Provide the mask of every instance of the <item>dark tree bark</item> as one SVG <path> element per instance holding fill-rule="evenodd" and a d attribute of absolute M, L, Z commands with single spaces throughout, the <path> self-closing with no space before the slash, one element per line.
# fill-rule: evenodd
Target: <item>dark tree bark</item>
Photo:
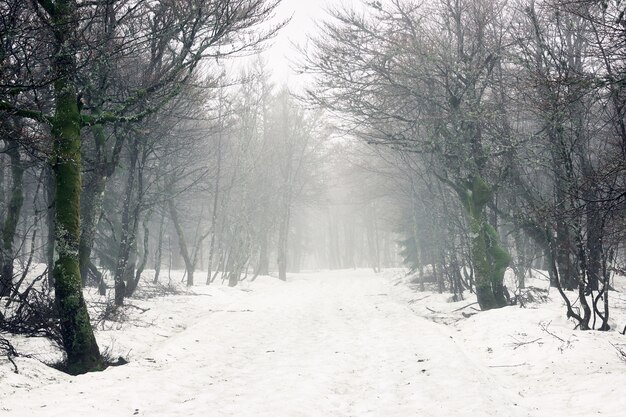
<path fill-rule="evenodd" d="M 162 259 L 162 253 L 164 232 L 165 220 L 165 209 L 162 208 L 161 218 L 160 223 L 159 230 L 159 234 L 157 242 L 157 247 L 155 253 L 155 260 L 154 265 L 155 273 L 153 283 L 158 283 L 161 269 Z"/>
<path fill-rule="evenodd" d="M 2 225 L 2 238 L 0 250 L 0 297 L 5 297 L 10 294 L 13 283 L 13 277 L 14 273 L 13 266 L 15 254 L 14 242 L 21 210 L 24 202 L 23 184 L 24 168 L 21 158 L 17 142 L 7 142 L 8 146 L 6 152 L 9 157 L 11 166 L 11 185 L 9 194 L 9 198 L 6 216 Z"/>
<path fill-rule="evenodd" d="M 190 255 L 181 223 L 179 218 L 177 209 L 174 203 L 173 199 L 169 198 L 168 204 L 171 218 L 179 240 L 180 254 L 182 255 L 186 270 L 187 276 L 187 286 L 194 286 L 194 275 L 195 265 Z"/>
<path fill-rule="evenodd" d="M 135 190 L 136 170 L 139 150 L 137 140 L 136 138 L 130 142 L 130 162 L 123 206 L 121 228 L 122 232 L 117 263 L 114 277 L 115 293 L 115 306 L 122 306 L 126 295 L 126 284 L 125 280 L 127 273 L 131 252 L 134 246 L 135 234 L 133 223 L 136 223 L 133 217 L 131 208 L 133 203 L 133 197 Z"/>
<path fill-rule="evenodd" d="M 96 153 L 94 162 L 94 168 L 85 186 L 83 187 L 81 205 L 81 235 L 79 251 L 81 274 L 83 285 L 87 284 L 88 274 L 91 269 L 92 263 L 91 256 L 95 239 L 98 222 L 102 212 L 102 204 L 108 178 L 112 176 L 118 164 L 119 158 L 124 142 L 124 135 L 117 136 L 113 152 L 110 160 L 106 158 L 104 148 L 106 141 L 104 129 L 103 125 L 96 125 L 91 127 L 94 138 L 96 149 Z"/>

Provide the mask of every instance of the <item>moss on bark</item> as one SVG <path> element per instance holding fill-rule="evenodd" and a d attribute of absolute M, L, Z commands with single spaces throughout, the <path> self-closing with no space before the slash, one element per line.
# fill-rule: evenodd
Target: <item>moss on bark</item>
<path fill-rule="evenodd" d="M 55 245 L 58 256 L 54 264 L 53 274 L 55 283 L 55 292 L 58 304 L 63 343 L 67 357 L 67 371 L 74 374 L 103 369 L 104 365 L 90 322 L 88 311 L 83 297 L 79 265 L 81 170 L 80 138 L 81 120 L 77 102 L 77 92 L 73 81 L 76 71 L 75 52 L 72 48 L 77 24 L 76 13 L 76 1 L 60 0 L 55 5 L 53 20 L 56 47 L 54 62 L 55 84 L 55 114 L 52 122 L 54 187 L 55 209 Z"/>
<path fill-rule="evenodd" d="M 471 238 L 471 253 L 474 271 L 478 303 L 482 310 L 497 308 L 507 305 L 503 284 L 504 274 L 510 262 L 510 257 L 507 251 L 500 246 L 497 233 L 493 227 L 488 224 L 485 209 L 493 194 L 491 189 L 480 176 L 475 176 L 461 185 L 455 187 L 468 216 Z"/>

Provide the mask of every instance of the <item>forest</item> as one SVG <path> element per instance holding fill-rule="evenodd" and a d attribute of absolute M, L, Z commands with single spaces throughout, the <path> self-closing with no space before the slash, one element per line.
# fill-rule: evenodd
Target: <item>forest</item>
<path fill-rule="evenodd" d="M 326 3 L 324 14 L 303 42 L 285 53 L 300 84 L 277 78 L 271 58 L 264 54 L 296 15 L 299 5 L 282 0 L 0 0 L 0 355 L 17 374 L 16 358 L 27 356 L 30 340 L 44 340 L 56 353 L 52 366 L 74 376 L 134 361 L 98 342 L 106 322 L 113 327 L 184 294 L 208 295 L 197 301 L 180 301 L 202 309 L 221 304 L 221 294 L 233 294 L 223 311 L 258 311 L 239 295 L 280 285 L 308 288 L 294 297 L 308 297 L 317 273 L 324 291 L 319 308 L 343 290 L 368 297 L 393 294 L 379 282 L 391 279 L 409 291 L 415 314 L 456 313 L 460 321 L 484 320 L 517 330 L 507 310 L 540 310 L 548 318 L 540 326 L 543 338 L 559 339 L 561 353 L 571 345 L 548 328 L 548 320 L 560 320 L 577 336 L 609 341 L 617 363 L 626 363 L 626 298 L 626 126 L 626 5 L 620 0 L 360 0 Z M 427 297 L 443 297 L 451 307 L 416 306 Z M 288 301 L 292 290 L 285 289 L 257 306 Z M 518 342 L 515 348 L 536 346 L 539 339 Z M 437 316 L 433 321 L 440 325 L 453 316 Z M 163 299 L 149 308 L 141 302 Z M 582 357 L 594 357 L 592 347 Z"/>

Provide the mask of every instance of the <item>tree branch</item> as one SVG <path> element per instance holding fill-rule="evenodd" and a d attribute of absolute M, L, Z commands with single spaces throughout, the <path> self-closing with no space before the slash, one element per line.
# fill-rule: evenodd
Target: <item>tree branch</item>
<path fill-rule="evenodd" d="M 55 11 L 55 6 L 52 0 L 36 0 L 36 3 L 40 5 L 49 15 L 49 16 L 53 16 Z"/>
<path fill-rule="evenodd" d="M 4 111 L 12 115 L 31 119 L 39 122 L 46 123 L 51 123 L 52 117 L 44 115 L 42 112 L 33 110 L 23 109 L 15 106 L 9 103 L 3 102 L 5 101 L 0 101 L 0 111 Z"/>

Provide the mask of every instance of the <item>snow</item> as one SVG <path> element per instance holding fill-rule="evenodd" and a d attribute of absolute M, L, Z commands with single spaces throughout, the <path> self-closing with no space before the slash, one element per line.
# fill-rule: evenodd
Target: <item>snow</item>
<path fill-rule="evenodd" d="M 131 360 L 128 365 L 76 377 L 67 376 L 32 359 L 15 358 L 20 374 L 14 374 L 12 364 L 0 362 L 0 416 L 231 416 L 244 417 L 353 416 L 357 417 L 452 416 L 623 416 L 626 409 L 626 399 L 621 393 L 626 385 L 626 363 L 619 359 L 615 346 L 625 346 L 625 337 L 616 332 L 579 332 L 564 317 L 564 311 L 556 291 L 547 302 L 478 313 L 470 305 L 475 299 L 450 302 L 449 295 L 414 291 L 399 270 L 377 274 L 364 270 L 291 274 L 287 283 L 266 276 L 234 288 L 198 285 L 185 294 L 131 300 L 125 311 L 127 322 L 100 325 L 97 334 L 101 347 Z M 616 323 L 625 323 L 622 293 L 614 293 L 616 307 L 612 310 Z M 20 341 L 21 347 L 29 347 L 30 341 Z M 546 285 L 539 280 L 532 285 Z"/>

